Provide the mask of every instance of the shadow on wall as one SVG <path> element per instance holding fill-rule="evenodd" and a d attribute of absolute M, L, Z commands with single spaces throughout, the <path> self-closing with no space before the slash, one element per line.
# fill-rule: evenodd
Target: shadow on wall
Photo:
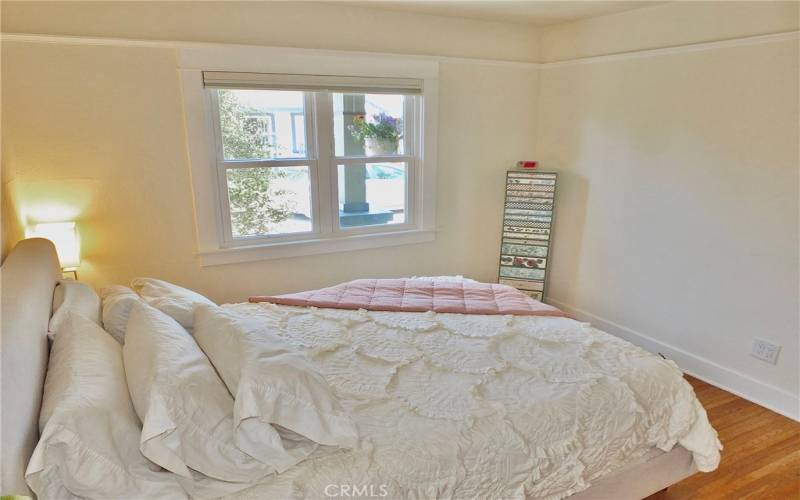
<path fill-rule="evenodd" d="M 551 243 L 550 254 L 552 258 L 552 265 L 548 279 L 548 295 L 562 301 L 568 302 L 568 298 L 575 296 L 577 286 L 580 278 L 581 252 L 587 213 L 589 183 L 586 177 L 581 176 L 557 166 L 551 169 L 558 172 L 558 184 L 556 196 L 556 207 L 553 239 Z"/>

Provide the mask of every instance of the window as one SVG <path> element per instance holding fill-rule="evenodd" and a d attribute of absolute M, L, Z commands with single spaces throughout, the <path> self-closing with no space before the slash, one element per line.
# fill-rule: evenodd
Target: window
<path fill-rule="evenodd" d="M 225 241 L 230 246 L 279 241 L 300 240 L 311 237 L 338 237 L 358 229 L 360 233 L 381 232 L 409 227 L 413 216 L 410 200 L 413 189 L 409 181 L 414 175 L 418 137 L 415 116 L 421 108 L 422 99 L 410 90 L 402 93 L 377 87 L 373 92 L 340 92 L 314 89 L 290 90 L 269 88 L 283 85 L 267 81 L 255 89 L 251 80 L 236 82 L 235 74 L 217 89 L 213 74 L 207 87 L 212 102 L 223 203 L 222 211 Z M 329 192 L 331 196 L 318 197 L 319 192 Z"/>
<path fill-rule="evenodd" d="M 210 91 L 214 109 L 218 163 L 224 192 L 220 198 L 227 201 L 226 239 L 233 244 L 271 236 L 314 232 L 312 213 L 311 165 L 305 148 L 296 148 L 292 136 L 293 114 L 305 115 L 306 97 L 303 92 L 291 91 L 221 89 Z"/>
<path fill-rule="evenodd" d="M 409 180 L 415 165 L 414 146 L 416 137 L 414 114 L 421 100 L 416 95 L 258 89 L 210 88 L 214 111 L 218 161 L 222 188 L 223 212 L 226 242 L 233 246 L 279 238 L 286 240 L 326 234 L 330 237 L 359 227 L 363 232 L 385 231 L 384 226 L 404 227 L 409 219 Z M 331 201 L 317 200 L 315 189 L 330 190 L 328 186 L 320 186 L 320 178 L 330 179 L 334 188 Z M 312 148 L 305 147 L 307 137 L 317 138 Z M 332 224 L 323 224 L 323 218 L 332 218 Z M 323 144 L 335 144 L 332 151 Z M 319 116 L 312 116 L 315 109 Z"/>
<path fill-rule="evenodd" d="M 438 67 L 427 61 L 418 64 L 421 78 L 328 76 L 306 74 L 181 70 L 201 263 L 207 265 L 430 241 L 434 238 L 434 198 L 435 136 L 435 79 L 427 77 Z M 374 68 L 374 61 L 361 65 L 356 57 L 342 60 L 348 68 Z M 213 65 L 231 64 L 242 58 L 230 57 Z M 212 55 L 223 59 L 218 49 Z M 264 60 L 287 60 L 273 57 Z"/>
<path fill-rule="evenodd" d="M 406 223 L 408 187 L 406 182 L 407 174 L 413 167 L 414 155 L 405 153 L 412 150 L 414 97 L 394 94 L 356 94 L 333 93 L 334 136 L 338 201 L 338 225 L 344 228 L 396 224 Z"/>

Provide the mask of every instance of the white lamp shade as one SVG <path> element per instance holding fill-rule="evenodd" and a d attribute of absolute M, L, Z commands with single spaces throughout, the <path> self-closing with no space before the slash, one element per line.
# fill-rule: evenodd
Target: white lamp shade
<path fill-rule="evenodd" d="M 65 269 L 72 269 L 77 268 L 80 264 L 80 241 L 75 222 L 60 222 L 56 223 L 39 223 L 28 227 L 26 231 L 26 237 L 39 237 L 47 239 L 53 242 L 56 248 L 62 268 Z"/>

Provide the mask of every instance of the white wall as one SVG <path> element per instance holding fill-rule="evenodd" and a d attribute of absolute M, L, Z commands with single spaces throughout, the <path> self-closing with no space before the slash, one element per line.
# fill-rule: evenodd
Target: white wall
<path fill-rule="evenodd" d="M 30 2 L 2 1 L 2 32 L 34 33 L 161 40 L 194 41 L 380 52 L 494 59 L 513 61 L 534 61 L 538 56 L 538 31 L 522 25 L 463 19 L 353 7 L 334 2 L 145 2 L 132 1 L 80 2 Z"/>
<path fill-rule="evenodd" d="M 800 2 L 792 1 L 671 1 L 600 17 L 549 26 L 542 30 L 540 38 L 541 62 L 549 62 L 586 57 L 715 41 L 796 30 L 800 21 Z"/>
<path fill-rule="evenodd" d="M 537 154 L 546 168 L 561 172 L 550 294 L 551 301 L 614 332 L 676 359 L 686 369 L 789 414 L 800 415 L 798 408 L 798 306 L 798 136 L 799 49 L 797 36 L 789 40 L 695 51 L 599 60 L 585 64 L 545 66 L 540 73 Z M 691 21 L 687 8 L 701 17 L 723 20 L 753 6 L 721 3 L 713 17 L 707 5 L 670 4 L 544 30 L 545 51 L 555 39 L 584 39 L 588 52 L 561 46 L 556 56 L 574 58 L 618 50 L 599 25 L 613 32 L 612 21 L 622 18 L 631 29 L 672 35 L 678 12 Z M 784 346 L 777 365 L 767 364 L 749 356 L 754 336 L 768 339 Z M 656 41 L 671 46 L 672 39 L 649 36 L 626 40 L 628 51 L 636 40 L 649 49 Z M 758 7 L 770 26 L 787 11 L 786 5 L 774 5 L 773 17 Z M 737 36 L 764 33 L 753 24 L 749 32 L 738 30 Z M 706 41 L 709 31 L 686 42 Z M 797 16 L 784 21 L 797 30 Z"/>
<path fill-rule="evenodd" d="M 213 267 L 200 267 L 194 255 L 196 248 L 193 206 L 174 50 L 13 42 L 2 44 L 4 169 L 14 178 L 9 187 L 23 216 L 46 200 L 81 207 L 76 216 L 83 241 L 81 279 L 97 286 L 126 282 L 138 275 L 160 276 L 199 290 L 218 301 L 240 301 L 252 294 L 275 293 L 328 285 L 361 276 L 396 276 L 439 273 L 464 273 L 486 281 L 495 278 L 503 194 L 503 173 L 519 157 L 531 157 L 533 150 L 536 73 L 534 69 L 464 63 L 443 63 L 440 68 L 439 137 L 437 238 L 434 243 Z"/>

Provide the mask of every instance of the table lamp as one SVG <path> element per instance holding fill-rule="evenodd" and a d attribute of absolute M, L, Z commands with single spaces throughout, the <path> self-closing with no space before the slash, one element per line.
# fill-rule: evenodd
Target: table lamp
<path fill-rule="evenodd" d="M 39 223 L 28 226 L 26 233 L 26 237 L 39 237 L 47 239 L 53 242 L 56 248 L 62 271 L 74 273 L 77 280 L 77 268 L 80 264 L 80 238 L 74 221 L 69 222 Z"/>

